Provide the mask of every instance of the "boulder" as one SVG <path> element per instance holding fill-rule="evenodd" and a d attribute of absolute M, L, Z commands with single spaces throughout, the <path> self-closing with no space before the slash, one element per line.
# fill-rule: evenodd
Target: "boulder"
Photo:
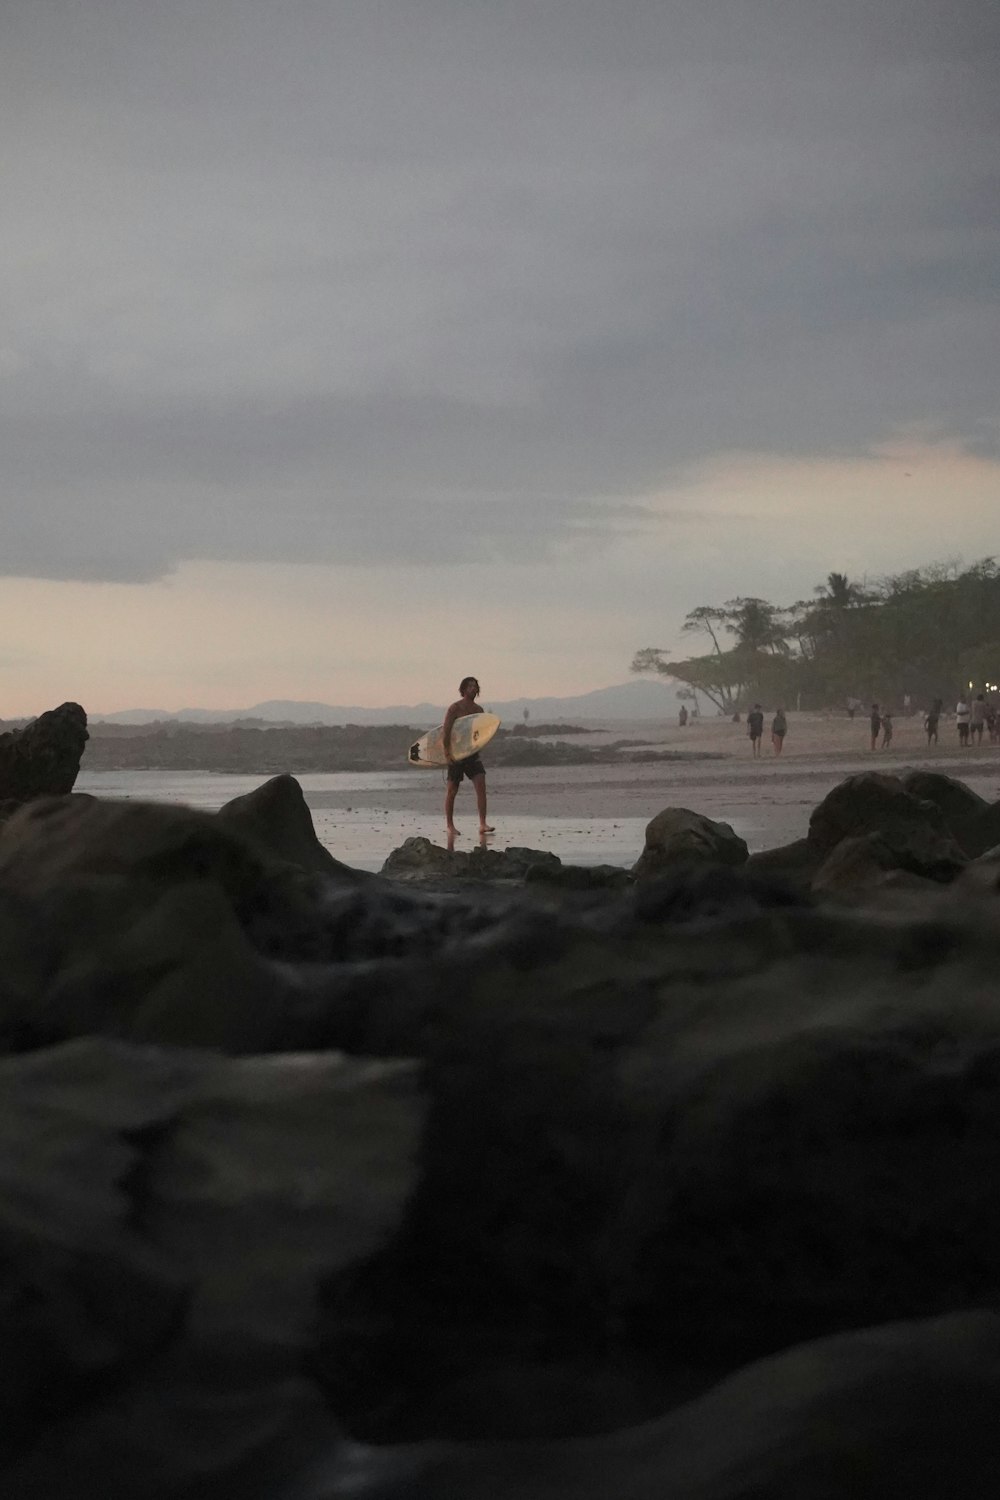
<path fill-rule="evenodd" d="M 412 1187 L 423 1109 L 412 1064 L 349 1061 L 338 1055 L 227 1060 L 216 1056 L 87 1040 L 0 1063 L 0 1159 L 4 1163 L 0 1232 L 6 1284 L 0 1310 L 5 1372 L 0 1388 L 0 1491 L 17 1497 L 131 1500 L 140 1474 L 143 1493 L 158 1497 L 307 1495 L 304 1469 L 336 1455 L 341 1441 L 314 1384 L 300 1373 L 312 1341 L 317 1291 L 325 1278 L 378 1248 L 398 1221 Z"/>
<path fill-rule="evenodd" d="M 408 1459 L 414 1472 L 386 1476 L 386 1455 L 360 1454 L 356 1477 L 361 1500 L 435 1500 L 450 1495 L 471 1500 L 605 1500 L 751 1500 L 914 1500 L 979 1500 L 993 1491 L 1000 1462 L 1000 1426 L 994 1417 L 1000 1396 L 1000 1319 L 991 1309 L 857 1330 L 808 1344 L 753 1364 L 661 1420 L 581 1442 L 434 1446 L 397 1453 L 397 1465 Z"/>
<path fill-rule="evenodd" d="M 223 805 L 216 814 L 218 821 L 273 858 L 284 860 L 303 869 L 354 883 L 360 883 L 368 878 L 367 873 L 354 870 L 336 859 L 317 838 L 309 809 L 299 783 L 292 775 L 283 774 L 272 778 L 257 788 Z"/>
<path fill-rule="evenodd" d="M 751 853 L 746 864 L 746 871 L 802 892 L 807 891 L 823 858 L 806 837 L 788 844 L 767 850 Z"/>
<path fill-rule="evenodd" d="M 530 864 L 524 874 L 526 883 L 554 890 L 573 892 L 624 891 L 632 886 L 634 878 L 629 870 L 619 866 L 604 864 L 588 866 L 564 865 L 557 860 L 555 865 L 540 861 Z"/>
<path fill-rule="evenodd" d="M 978 858 L 1000 842 L 1000 801 L 987 805 L 982 809 L 970 813 L 955 820 L 954 831 L 957 842 L 970 858 Z"/>
<path fill-rule="evenodd" d="M 746 843 L 736 835 L 730 825 L 710 819 L 688 809 L 668 807 L 656 815 L 647 825 L 643 852 L 633 867 L 633 874 L 637 879 L 644 880 L 666 872 L 672 867 L 693 864 L 715 864 L 738 866 L 746 862 L 749 852 Z"/>
<path fill-rule="evenodd" d="M 79 704 L 68 702 L 43 714 L 22 728 L 12 730 L 0 735 L 0 803 L 19 804 L 41 796 L 59 795 L 71 792 L 79 772 L 80 763 L 88 737 L 86 713 Z"/>
<path fill-rule="evenodd" d="M 503 953 L 482 942 L 474 962 L 456 952 L 411 1011 L 387 996 L 378 1008 L 385 1032 L 427 1056 L 431 1109 L 422 1176 L 403 1231 L 371 1268 L 369 1283 L 330 1286 L 320 1340 L 324 1386 L 356 1436 L 377 1442 L 479 1436 L 543 1436 L 544 1413 L 497 1402 L 490 1427 L 469 1431 L 470 1409 L 446 1393 L 481 1385 L 485 1369 L 576 1368 L 581 1396 L 574 1420 L 589 1421 L 582 1393 L 602 1371 L 609 1380 L 638 1382 L 632 1420 L 650 1415 L 650 1360 L 662 1389 L 701 1388 L 756 1357 L 846 1328 L 1000 1302 L 1000 1209 L 988 1187 L 1000 1173 L 1000 1006 L 993 973 L 1000 916 L 994 903 L 961 901 L 947 890 L 858 913 L 707 891 L 681 921 L 683 876 L 678 875 L 666 921 L 644 907 L 656 884 L 603 912 L 528 912 Z"/>
<path fill-rule="evenodd" d="M 385 861 L 380 872 L 384 876 L 396 880 L 447 879 L 460 879 L 468 863 L 469 853 L 463 850 L 450 850 L 435 844 L 429 838 L 413 836 L 406 839 L 402 845 L 390 852 Z"/>
<path fill-rule="evenodd" d="M 902 785 L 909 794 L 920 800 L 929 802 L 939 810 L 949 828 L 953 828 L 956 823 L 986 810 L 989 802 L 960 781 L 940 773 L 918 769 L 905 772 L 901 778 Z"/>
<path fill-rule="evenodd" d="M 470 850 L 444 848 L 423 837 L 410 837 L 387 857 L 379 873 L 392 880 L 413 881 L 427 880 L 436 881 L 473 880 L 478 881 L 521 881 L 536 870 L 558 871 L 562 862 L 550 852 L 514 846 L 499 850 L 478 842 Z"/>
<path fill-rule="evenodd" d="M 933 830 L 915 823 L 911 827 L 846 838 L 837 844 L 813 876 L 810 889 L 816 894 L 845 896 L 851 899 L 863 899 L 875 890 L 887 888 L 887 877 L 901 875 L 907 877 L 902 884 L 916 890 L 930 881 L 948 882 L 960 874 L 967 862 L 951 839 L 944 838 Z M 898 889 L 901 883 L 894 879 L 891 884 Z"/>
<path fill-rule="evenodd" d="M 504 925 L 502 894 L 474 886 L 463 901 L 408 891 L 374 877 L 360 884 L 304 870 L 247 839 L 211 814 L 160 804 L 109 802 L 74 794 L 31 802 L 0 829 L 0 930 L 6 960 L 0 974 L 0 1048 L 20 1050 L 88 1033 L 109 1034 L 138 1041 L 220 1048 L 230 1053 L 351 1044 L 366 1011 L 391 988 L 402 1010 L 402 995 L 422 990 L 429 961 L 436 951 Z"/>
<path fill-rule="evenodd" d="M 808 840 L 820 860 L 825 859 L 843 839 L 878 835 L 893 854 L 897 868 L 943 882 L 953 878 L 966 864 L 966 855 L 950 832 L 942 812 L 934 802 L 917 799 L 896 776 L 873 772 L 849 777 L 832 790 L 814 810 L 810 818 Z"/>

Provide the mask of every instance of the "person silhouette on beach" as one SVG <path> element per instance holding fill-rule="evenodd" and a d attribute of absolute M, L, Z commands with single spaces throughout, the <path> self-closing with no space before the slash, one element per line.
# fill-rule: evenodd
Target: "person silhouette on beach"
<path fill-rule="evenodd" d="M 751 741 L 753 758 L 760 758 L 764 721 L 763 712 L 759 703 L 755 703 L 753 708 L 747 715 L 748 736 Z"/>
<path fill-rule="evenodd" d="M 475 701 L 481 690 L 476 678 L 468 675 L 460 682 L 458 699 L 450 705 L 446 712 L 443 728 L 443 748 L 448 761 L 445 801 L 446 828 L 450 844 L 458 831 L 454 822 L 454 809 L 457 793 L 463 778 L 471 779 L 476 794 L 480 835 L 492 833 L 495 829 L 487 823 L 487 797 L 485 768 L 477 753 L 460 761 L 453 761 L 451 757 L 451 732 L 457 718 L 484 712 L 482 707 Z"/>

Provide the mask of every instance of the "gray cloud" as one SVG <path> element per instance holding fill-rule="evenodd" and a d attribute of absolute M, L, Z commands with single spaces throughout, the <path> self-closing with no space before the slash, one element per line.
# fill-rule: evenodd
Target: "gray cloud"
<path fill-rule="evenodd" d="M 371 562 L 542 558 L 561 541 L 636 520 L 635 502 L 697 461 L 731 449 L 823 454 L 860 452 L 901 425 L 918 424 L 994 453 L 1000 211 L 999 11 L 993 0 L 873 6 L 838 0 L 820 10 L 792 0 L 611 4 L 373 0 L 332 6 L 96 0 L 20 0 L 4 24 L 0 125 L 12 146 L 5 184 L 5 278 L 14 293 L 0 348 L 0 548 L 7 573 L 116 579 L 156 577 L 186 558 Z"/>

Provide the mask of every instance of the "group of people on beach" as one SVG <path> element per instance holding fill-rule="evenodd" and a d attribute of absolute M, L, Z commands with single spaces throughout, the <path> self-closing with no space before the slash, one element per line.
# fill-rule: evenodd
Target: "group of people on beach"
<path fill-rule="evenodd" d="M 748 736 L 751 742 L 753 759 L 759 758 L 761 753 L 761 745 L 764 729 L 764 714 L 760 703 L 756 703 L 747 715 Z M 771 738 L 774 755 L 781 755 L 787 731 L 787 720 L 783 708 L 778 706 L 771 722 Z"/>
<path fill-rule="evenodd" d="M 963 693 L 958 700 L 954 714 L 960 748 L 983 743 L 984 732 L 988 734 L 989 742 L 995 744 L 1000 743 L 1000 705 L 987 700 L 983 692 L 970 701 Z M 890 711 L 873 702 L 870 717 L 870 749 L 890 747 L 892 740 L 892 715 Z M 928 745 L 937 745 L 940 720 L 943 714 L 943 699 L 937 696 L 924 714 L 923 724 Z M 855 700 L 848 700 L 849 717 L 854 718 Z"/>

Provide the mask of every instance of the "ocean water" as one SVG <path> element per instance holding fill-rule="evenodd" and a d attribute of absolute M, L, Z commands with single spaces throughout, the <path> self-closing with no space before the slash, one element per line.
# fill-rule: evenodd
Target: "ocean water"
<path fill-rule="evenodd" d="M 404 769 L 399 772 L 350 772 L 303 774 L 297 777 L 309 806 L 318 838 L 336 858 L 358 869 L 378 871 L 390 853 L 409 837 L 424 837 L 441 846 L 445 842 L 438 776 Z M 490 814 L 498 829 L 488 840 L 491 848 L 528 847 L 556 854 L 565 863 L 631 865 L 642 851 L 646 817 L 625 816 L 616 818 L 542 816 L 528 813 L 507 814 L 495 803 Z M 81 772 L 75 789 L 104 798 L 132 799 L 177 804 L 212 811 L 263 784 L 268 776 L 224 774 L 205 771 L 151 771 Z M 457 849 L 471 849 L 479 841 L 471 790 L 464 789 L 459 800 Z"/>

